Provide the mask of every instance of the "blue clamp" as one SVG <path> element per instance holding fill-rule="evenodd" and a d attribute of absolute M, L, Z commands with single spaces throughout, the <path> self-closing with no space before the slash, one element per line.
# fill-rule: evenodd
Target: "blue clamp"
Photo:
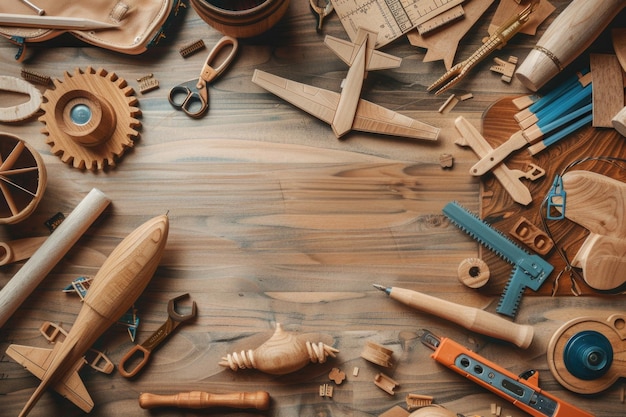
<path fill-rule="evenodd" d="M 548 194 L 547 203 L 547 210 L 546 217 L 551 220 L 560 220 L 564 219 L 565 215 L 566 197 L 566 193 L 563 187 L 562 177 L 558 173 L 555 177 L 550 190 Z M 560 214 L 552 215 L 553 211 L 555 211 Z"/>

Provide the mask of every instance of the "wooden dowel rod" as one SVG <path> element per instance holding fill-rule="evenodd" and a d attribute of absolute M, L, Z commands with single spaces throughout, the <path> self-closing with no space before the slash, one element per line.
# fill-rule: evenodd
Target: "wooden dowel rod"
<path fill-rule="evenodd" d="M 194 391 L 190 392 L 185 392 L 172 395 L 159 395 L 147 393 L 142 393 L 139 398 L 139 403 L 141 408 L 148 409 L 158 407 L 172 407 L 196 409 L 215 407 L 226 407 L 244 409 L 248 409 L 268 410 L 270 403 L 270 397 L 268 393 L 264 391 L 232 393 L 228 394 L 216 394 L 199 391 Z"/>
<path fill-rule="evenodd" d="M 4 287 L 0 292 L 0 329 L 5 323 L 48 274 L 52 269 L 65 255 L 110 203 L 110 199 L 100 190 L 93 188 L 76 207 Z"/>

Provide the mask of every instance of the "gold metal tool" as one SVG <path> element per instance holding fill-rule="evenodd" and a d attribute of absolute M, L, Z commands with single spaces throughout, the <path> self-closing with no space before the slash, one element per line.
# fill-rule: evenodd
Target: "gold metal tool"
<path fill-rule="evenodd" d="M 432 91 L 438 89 L 434 95 L 439 95 L 455 85 L 465 77 L 467 73 L 492 52 L 503 47 L 523 26 L 528 20 L 530 15 L 534 10 L 538 4 L 538 0 L 533 0 L 526 8 L 512 16 L 501 26 L 467 59 L 455 65 L 429 87 L 427 91 Z"/>
<path fill-rule="evenodd" d="M 196 301 L 192 301 L 191 312 L 187 314 L 181 314 L 176 311 L 176 303 L 183 298 L 188 298 L 190 294 L 186 293 L 168 301 L 168 318 L 144 343 L 135 345 L 123 356 L 118 365 L 118 369 L 121 375 L 128 378 L 135 376 L 147 363 L 152 351 L 158 347 L 179 325 L 196 317 L 197 313 Z M 128 370 L 127 365 L 130 361 L 132 369 Z"/>

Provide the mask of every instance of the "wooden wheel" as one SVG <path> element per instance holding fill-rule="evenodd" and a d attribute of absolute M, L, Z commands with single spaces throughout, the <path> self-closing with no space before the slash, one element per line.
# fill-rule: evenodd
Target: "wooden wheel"
<path fill-rule="evenodd" d="M 0 133 L 0 190 L 1 194 L 0 209 L 0 224 L 11 224 L 20 222 L 29 216 L 35 209 L 42 197 L 47 183 L 47 176 L 43 160 L 37 151 L 18 137 L 5 133 Z"/>

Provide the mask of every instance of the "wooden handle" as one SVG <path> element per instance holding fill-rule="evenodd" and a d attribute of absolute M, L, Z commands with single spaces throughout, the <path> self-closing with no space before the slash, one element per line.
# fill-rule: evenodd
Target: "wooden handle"
<path fill-rule="evenodd" d="M 89 193 L 22 267 L 0 291 L 0 327 L 2 327 L 10 317 L 34 290 L 52 269 L 65 255 L 74 244 L 111 202 L 109 198 L 99 190 L 93 189 Z"/>
<path fill-rule="evenodd" d="M 172 395 L 159 395 L 147 393 L 142 393 L 139 398 L 139 403 L 140 407 L 145 409 L 165 406 L 196 409 L 214 407 L 226 407 L 244 409 L 253 408 L 259 410 L 268 410 L 270 403 L 270 397 L 268 393 L 264 391 L 250 392 L 242 392 L 226 394 L 214 394 L 198 391 L 184 392 Z"/>
<path fill-rule="evenodd" d="M 528 88 L 533 91 L 537 91 L 571 62 L 591 44 L 606 27 L 620 10 L 626 6 L 626 2 L 622 0 L 604 0 L 600 2 L 585 0 L 574 0 L 553 22 L 548 28 L 516 72 L 518 79 Z"/>
<path fill-rule="evenodd" d="M 532 341 L 534 333 L 533 327 L 528 325 L 520 325 L 480 309 L 461 305 L 411 290 L 393 287 L 390 293 L 390 297 L 412 307 L 451 321 L 475 332 L 510 342 L 521 348 L 525 349 L 529 347 Z"/>
<path fill-rule="evenodd" d="M 31 257 L 42 244 L 48 239 L 45 235 L 40 237 L 34 237 L 26 238 L 5 242 L 0 242 L 0 266 L 26 259 Z"/>

